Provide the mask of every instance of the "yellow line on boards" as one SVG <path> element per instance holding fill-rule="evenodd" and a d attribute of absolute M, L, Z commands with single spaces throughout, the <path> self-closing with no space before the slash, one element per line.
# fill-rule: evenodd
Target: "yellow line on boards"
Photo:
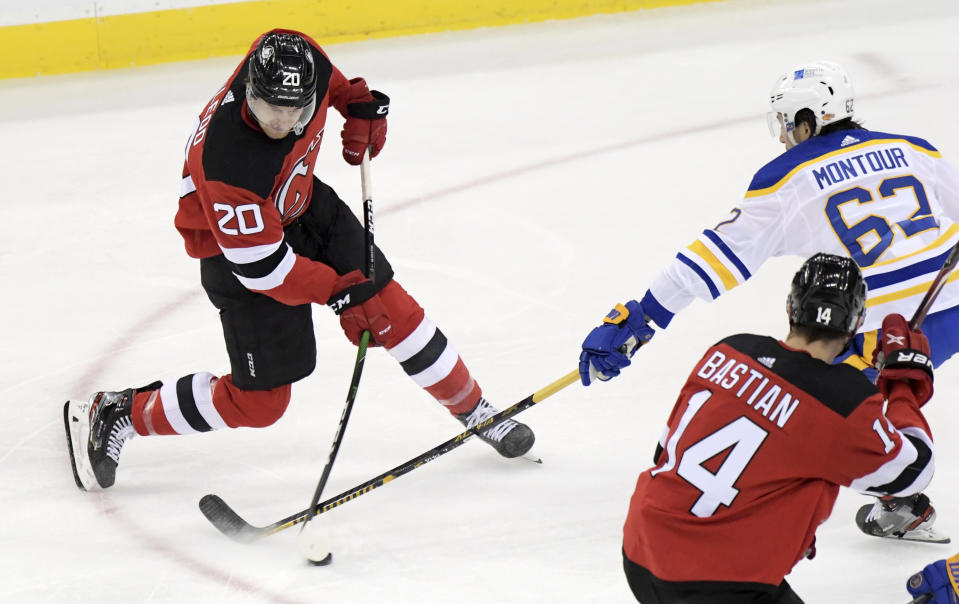
<path fill-rule="evenodd" d="M 583 16 L 722 1 L 718 0 L 500 0 L 423 0 L 416 2 L 389 0 L 260 0 L 187 8 L 0 27 L 0 79 L 124 67 L 243 54 L 258 35 L 277 26 L 303 31 L 324 44 L 406 35 L 574 18 Z"/>

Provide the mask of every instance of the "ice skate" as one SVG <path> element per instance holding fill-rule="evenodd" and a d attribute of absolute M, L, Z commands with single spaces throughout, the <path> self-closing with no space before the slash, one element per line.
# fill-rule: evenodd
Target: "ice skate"
<path fill-rule="evenodd" d="M 858 511 L 856 517 L 857 526 L 866 534 L 878 537 L 924 542 L 949 543 L 951 539 L 933 527 L 936 517 L 936 512 L 929 502 L 929 498 L 922 493 L 908 497 L 886 497 L 878 499 L 873 504 L 862 506 Z"/>
<path fill-rule="evenodd" d="M 501 455 L 507 458 L 512 458 L 523 456 L 528 453 L 534 444 L 535 438 L 533 431 L 525 424 L 510 419 L 506 419 L 485 428 L 477 433 L 480 438 L 491 446 Z M 472 411 L 456 416 L 458 420 L 468 428 L 473 428 L 499 412 L 495 407 L 481 397 Z"/>
<path fill-rule="evenodd" d="M 123 445 L 136 434 L 130 417 L 135 390 L 131 388 L 120 392 L 98 392 L 92 395 L 88 401 L 68 401 L 64 407 L 64 422 L 74 477 L 78 487 L 84 490 L 111 487 L 114 483 L 116 470 Z"/>

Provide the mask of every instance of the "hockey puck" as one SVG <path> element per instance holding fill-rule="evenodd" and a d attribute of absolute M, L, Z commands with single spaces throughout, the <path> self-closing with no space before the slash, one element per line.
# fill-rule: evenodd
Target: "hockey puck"
<path fill-rule="evenodd" d="M 329 565 L 332 561 L 332 554 L 330 550 L 329 542 L 322 530 L 315 519 L 312 519 L 303 526 L 298 538 L 299 547 L 301 552 L 307 560 L 309 564 L 316 566 L 324 566 Z"/>
<path fill-rule="evenodd" d="M 331 551 L 326 557 L 321 560 L 317 561 L 308 558 L 307 561 L 309 565 L 316 566 L 326 566 L 332 563 L 333 557 Z"/>

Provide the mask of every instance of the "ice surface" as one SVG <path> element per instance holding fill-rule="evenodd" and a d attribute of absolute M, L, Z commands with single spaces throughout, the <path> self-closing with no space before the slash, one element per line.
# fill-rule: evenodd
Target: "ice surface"
<path fill-rule="evenodd" d="M 544 465 L 506 461 L 474 441 L 398 480 L 323 516 L 337 560 L 326 569 L 306 566 L 292 529 L 252 546 L 236 545 L 212 529 L 195 506 L 203 493 L 218 493 L 254 524 L 267 524 L 307 507 L 346 396 L 354 353 L 325 309 L 317 309 L 318 369 L 294 388 L 294 400 L 285 417 L 269 429 L 135 439 L 125 448 L 115 489 L 83 494 L 72 483 L 61 421 L 63 400 L 202 370 L 228 371 L 217 315 L 199 287 L 198 271 L 173 227 L 184 142 L 195 117 L 236 65 L 234 58 L 153 67 L 0 82 L 0 171 L 4 190 L 0 272 L 4 276 L 0 387 L 0 602 L 165 602 L 632 603 L 620 566 L 621 527 L 636 475 L 645 468 L 685 374 L 707 344 L 741 330 L 783 336 L 785 285 L 801 258 L 772 259 L 750 282 L 712 303 L 695 302 L 615 381 L 589 388 L 571 385 L 520 416 L 535 428 Z M 331 46 L 326 49 L 348 77 L 360 75 L 392 97 L 388 145 L 372 166 L 378 238 L 401 279 L 455 344 L 493 402 L 503 408 L 574 369 L 581 340 L 614 302 L 641 297 L 651 276 L 677 252 L 738 202 L 753 172 L 782 149 L 766 132 L 767 94 L 776 76 L 798 62 L 826 58 L 844 63 L 858 88 L 857 113 L 870 128 L 923 136 L 959 162 L 959 128 L 953 112 L 959 87 L 959 6 L 950 0 L 903 3 L 899 0 L 745 0 L 521 26 Z M 379 349 L 370 354 L 350 426 L 326 492 L 333 495 L 448 439 L 461 429 Z M 955 552 L 955 547 L 893 542 L 863 536 L 853 524 L 854 512 L 867 498 L 844 492 L 830 520 L 818 532 L 818 558 L 800 563 L 788 579 L 807 602 L 905 603 L 905 579 L 928 562 Z M 940 512 L 939 528 L 959 537 L 959 447 L 954 440 L 959 361 L 937 372 L 936 397 L 927 410 L 938 444 L 938 473 L 928 493 Z M 339 159 L 339 118 L 333 115 L 318 174 L 359 209 L 359 172 Z"/>

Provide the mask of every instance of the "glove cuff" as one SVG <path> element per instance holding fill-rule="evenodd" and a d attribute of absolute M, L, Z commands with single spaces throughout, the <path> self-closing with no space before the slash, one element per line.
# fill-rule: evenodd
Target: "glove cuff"
<path fill-rule="evenodd" d="M 349 117 L 371 120 L 382 119 L 388 116 L 390 100 L 388 96 L 381 92 L 371 89 L 370 93 L 374 99 L 370 101 L 358 102 L 351 103 L 347 105 L 347 113 Z"/>
<path fill-rule="evenodd" d="M 889 357 L 883 360 L 880 372 L 889 369 L 915 369 L 925 371 L 929 376 L 930 380 L 934 379 L 933 363 L 927 354 L 919 350 L 910 348 L 903 348 L 894 351 Z"/>
<path fill-rule="evenodd" d="M 376 295 L 375 287 L 371 281 L 365 281 L 360 283 L 350 286 L 336 293 L 328 300 L 327 305 L 333 310 L 336 315 L 342 314 L 345 310 L 362 304 Z"/>

